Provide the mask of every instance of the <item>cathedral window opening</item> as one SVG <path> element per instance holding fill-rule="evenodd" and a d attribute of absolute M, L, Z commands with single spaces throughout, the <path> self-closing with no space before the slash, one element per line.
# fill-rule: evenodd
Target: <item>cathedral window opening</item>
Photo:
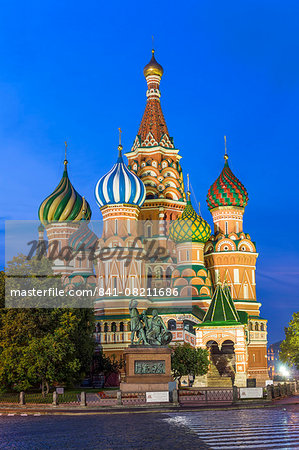
<path fill-rule="evenodd" d="M 104 331 L 106 334 L 109 330 L 108 324 L 109 323 L 105 322 L 104 327 Z"/>
<path fill-rule="evenodd" d="M 112 284 L 113 288 L 117 293 L 117 277 L 115 276 L 113 276 L 112 281 L 113 281 Z"/>
<path fill-rule="evenodd" d="M 228 223 L 229 222 L 225 221 L 225 233 L 227 236 L 228 232 Z"/>
<path fill-rule="evenodd" d="M 188 249 L 186 252 L 186 259 L 189 260 L 190 260 L 190 253 Z"/>
<path fill-rule="evenodd" d="M 246 284 L 244 284 L 244 298 L 247 299 L 248 299 L 248 285 Z"/>
<path fill-rule="evenodd" d="M 171 330 L 176 330 L 176 321 L 174 319 L 170 319 L 168 322 L 167 326 L 168 330 L 173 331 Z"/>
<path fill-rule="evenodd" d="M 119 330 L 120 332 L 124 332 L 124 323 L 122 322 L 120 322 L 119 326 Z"/>
<path fill-rule="evenodd" d="M 128 220 L 127 218 L 127 231 L 129 235 L 131 233 L 131 229 L 130 224 L 131 223 L 129 218 Z"/>
<path fill-rule="evenodd" d="M 81 268 L 82 266 L 82 258 L 79 257 L 78 260 L 78 267 Z"/>
<path fill-rule="evenodd" d="M 242 246 L 241 249 L 242 251 L 246 251 L 246 247 L 244 246 Z"/>
<path fill-rule="evenodd" d="M 264 331 L 264 325 L 265 324 L 261 323 L 260 330 L 263 331 Z"/>
<path fill-rule="evenodd" d="M 229 250 L 229 247 L 228 246 L 224 246 L 224 250 L 227 251 Z"/>
<path fill-rule="evenodd" d="M 147 237 L 150 238 L 152 237 L 152 227 L 153 226 L 149 225 L 147 227 Z"/>
<path fill-rule="evenodd" d="M 115 219 L 115 234 L 119 233 L 118 232 L 118 219 Z"/>
<path fill-rule="evenodd" d="M 255 326 L 255 331 L 259 331 L 259 325 L 256 321 Z"/>
<path fill-rule="evenodd" d="M 147 272 L 147 287 L 149 290 L 152 286 L 152 272 L 150 268 L 149 268 Z"/>
<path fill-rule="evenodd" d="M 115 322 L 112 322 L 111 326 L 111 330 L 112 332 L 116 332 L 117 331 L 117 327 Z"/>
<path fill-rule="evenodd" d="M 239 269 L 234 269 L 234 281 L 235 283 L 239 283 Z"/>
<path fill-rule="evenodd" d="M 171 277 L 172 271 L 171 267 L 167 267 L 166 272 L 166 281 L 167 287 L 169 287 L 171 283 Z"/>
<path fill-rule="evenodd" d="M 253 331 L 253 325 L 251 321 L 249 324 L 249 330 L 252 331 Z"/>
<path fill-rule="evenodd" d="M 237 220 L 236 225 L 236 233 L 240 232 L 239 231 L 239 223 Z"/>
<path fill-rule="evenodd" d="M 155 271 L 156 277 L 156 279 L 163 279 L 163 273 L 161 268 L 159 267 L 157 267 Z"/>

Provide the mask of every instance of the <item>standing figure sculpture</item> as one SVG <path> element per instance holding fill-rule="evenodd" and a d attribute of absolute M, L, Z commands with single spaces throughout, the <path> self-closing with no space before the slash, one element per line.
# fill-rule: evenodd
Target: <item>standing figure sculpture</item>
<path fill-rule="evenodd" d="M 152 317 L 150 321 L 150 324 L 149 329 L 147 333 L 147 338 L 150 343 L 156 345 L 166 345 L 170 342 L 172 338 L 172 334 L 167 329 L 165 324 L 161 317 L 160 318 L 156 309 L 155 308 L 152 312 Z"/>
<path fill-rule="evenodd" d="M 172 339 L 172 333 L 168 331 L 161 317 L 159 317 L 157 310 L 153 309 L 151 318 L 147 316 L 146 311 L 143 311 L 140 317 L 137 309 L 135 305 L 130 308 L 130 313 L 131 321 L 130 319 L 131 335 L 131 345 L 150 345 L 157 346 L 166 345 L 170 343 Z M 134 343 L 135 336 L 137 338 L 137 342 Z"/>

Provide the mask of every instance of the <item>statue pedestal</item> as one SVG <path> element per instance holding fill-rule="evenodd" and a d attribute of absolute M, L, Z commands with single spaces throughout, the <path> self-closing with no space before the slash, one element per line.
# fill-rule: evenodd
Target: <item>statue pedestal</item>
<path fill-rule="evenodd" d="M 145 392 L 168 391 L 168 383 L 172 381 L 171 370 L 171 349 L 167 347 L 134 346 L 133 346 L 128 348 L 124 351 L 125 365 L 125 380 L 120 385 L 120 390 L 124 392 Z"/>

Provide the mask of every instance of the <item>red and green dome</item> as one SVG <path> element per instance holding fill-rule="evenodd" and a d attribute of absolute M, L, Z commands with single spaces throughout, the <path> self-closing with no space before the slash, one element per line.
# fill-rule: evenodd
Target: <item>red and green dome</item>
<path fill-rule="evenodd" d="M 248 195 L 246 189 L 240 181 L 235 176 L 232 172 L 228 164 L 227 158 L 226 158 L 224 167 L 220 175 L 212 185 L 209 189 L 207 196 L 207 203 L 210 210 L 217 207 L 224 206 L 231 206 L 240 207 L 244 208 L 248 202 Z"/>
<path fill-rule="evenodd" d="M 181 216 L 174 221 L 171 225 L 169 229 L 169 238 L 177 243 L 190 242 L 199 242 L 203 243 L 207 242 L 211 235 L 211 229 L 209 224 L 199 215 L 196 212 L 193 208 L 191 203 L 189 193 L 188 198 L 187 204 Z"/>

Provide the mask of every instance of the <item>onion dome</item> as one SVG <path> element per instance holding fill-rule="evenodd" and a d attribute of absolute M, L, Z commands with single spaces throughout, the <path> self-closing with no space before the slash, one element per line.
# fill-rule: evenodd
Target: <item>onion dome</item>
<path fill-rule="evenodd" d="M 190 242 L 198 242 L 203 243 L 207 242 L 211 234 L 211 229 L 209 224 L 199 215 L 195 211 L 192 206 L 190 199 L 190 194 L 188 191 L 188 199 L 187 204 L 181 216 L 174 221 L 171 225 L 169 231 L 169 238 L 177 243 Z"/>
<path fill-rule="evenodd" d="M 85 212 L 84 210 L 84 215 L 81 222 L 80 226 L 70 237 L 68 242 L 70 247 L 74 250 L 76 251 L 83 250 L 81 251 L 93 249 L 98 239 L 94 232 L 91 231 L 88 226 L 85 216 Z"/>
<path fill-rule="evenodd" d="M 67 159 L 64 162 L 64 170 L 62 178 L 59 184 L 56 188 L 53 193 L 48 196 L 42 203 L 39 208 L 38 215 L 41 222 L 45 226 L 52 221 L 57 221 L 61 222 L 66 221 L 76 222 L 82 219 L 83 215 L 84 203 L 86 210 L 86 219 L 90 221 L 91 215 L 91 210 L 89 204 L 85 202 L 79 193 L 74 188 L 69 179 L 67 169 Z"/>
<path fill-rule="evenodd" d="M 121 150 L 122 152 L 122 147 L 120 144 L 118 148 L 119 152 L 119 156 L 116 163 L 109 172 L 98 181 L 95 188 L 95 194 L 96 200 L 100 208 L 107 205 L 124 204 L 134 205 L 141 207 L 145 200 L 146 190 L 145 192 L 145 187 L 141 179 L 128 169 L 123 160 Z"/>
<path fill-rule="evenodd" d="M 243 185 L 235 176 L 232 172 L 228 164 L 228 156 L 229 155 L 225 154 L 225 164 L 223 170 L 219 176 L 209 189 L 207 196 L 207 203 L 210 210 L 217 207 L 224 206 L 231 206 L 240 207 L 244 208 L 248 202 L 248 195 L 246 189 Z"/>
<path fill-rule="evenodd" d="M 152 57 L 150 61 L 144 68 L 143 72 L 145 77 L 152 75 L 156 75 L 162 77 L 164 71 L 162 67 L 156 60 L 154 54 L 154 50 L 152 50 Z"/>

